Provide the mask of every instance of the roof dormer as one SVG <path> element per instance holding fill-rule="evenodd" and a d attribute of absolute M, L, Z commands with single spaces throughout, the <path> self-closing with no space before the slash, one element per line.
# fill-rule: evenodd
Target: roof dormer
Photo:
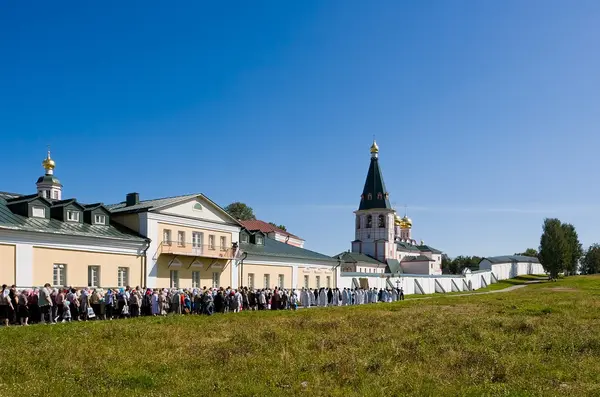
<path fill-rule="evenodd" d="M 83 213 L 85 208 L 74 199 L 66 199 L 66 200 L 53 201 L 51 208 L 51 218 L 59 220 L 64 222 L 75 223 L 83 223 Z"/>
<path fill-rule="evenodd" d="M 265 237 L 266 237 L 264 233 L 260 231 L 256 231 L 258 232 L 253 233 L 251 237 L 251 243 L 254 243 L 252 244 L 263 246 L 265 242 Z"/>
<path fill-rule="evenodd" d="M 50 217 L 51 202 L 37 194 L 32 195 L 22 196 L 6 200 L 6 206 L 15 214 L 31 218 L 36 218 L 49 219 Z"/>
<path fill-rule="evenodd" d="M 100 225 L 102 226 L 110 224 L 110 211 L 107 210 L 102 203 L 95 203 L 95 204 L 84 205 L 84 222 L 88 224 L 95 225 Z"/>

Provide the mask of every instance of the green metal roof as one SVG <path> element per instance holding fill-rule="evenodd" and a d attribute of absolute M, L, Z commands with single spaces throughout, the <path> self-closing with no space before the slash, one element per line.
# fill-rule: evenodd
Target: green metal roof
<path fill-rule="evenodd" d="M 59 234 L 65 235 L 113 239 L 136 241 L 142 242 L 147 239 L 130 230 L 118 225 L 113 224 L 109 225 L 94 225 L 76 222 L 64 222 L 56 219 L 34 218 L 30 218 L 15 214 L 6 206 L 6 200 L 21 197 L 29 197 L 11 193 L 0 193 L 0 229 L 22 231 Z"/>
<path fill-rule="evenodd" d="M 350 252 L 347 251 L 334 256 L 335 259 L 340 259 L 344 262 L 349 263 L 347 262 L 355 263 L 362 262 L 372 264 L 382 265 L 383 263 L 369 256 L 362 253 Z"/>
<path fill-rule="evenodd" d="M 169 197 L 155 199 L 149 200 L 142 200 L 137 204 L 129 206 L 126 206 L 126 202 L 123 202 L 115 204 L 106 205 L 106 208 L 113 213 L 128 213 L 145 212 L 153 209 L 171 205 L 179 202 L 184 200 L 191 199 L 200 195 L 201 194 L 187 194 L 189 195 L 184 195 Z"/>
<path fill-rule="evenodd" d="M 56 184 L 60 185 L 61 184 L 58 178 L 57 178 L 53 175 L 45 175 L 39 177 L 36 183 L 41 183 Z"/>
<path fill-rule="evenodd" d="M 302 259 L 325 261 L 335 263 L 337 263 L 337 259 L 313 251 L 280 242 L 265 236 L 264 239 L 264 245 L 259 245 L 248 243 L 240 243 L 239 245 L 241 250 L 247 253 L 249 258 L 254 255 L 259 256 L 267 256 Z"/>
<path fill-rule="evenodd" d="M 418 255 L 420 256 L 412 257 L 405 257 L 402 261 L 402 262 L 419 261 L 434 261 L 428 257 L 424 255 Z"/>
<path fill-rule="evenodd" d="M 385 273 L 390 274 L 394 274 L 403 273 L 399 261 L 395 259 L 388 259 L 387 261 L 387 265 L 385 271 Z"/>
<path fill-rule="evenodd" d="M 436 254 L 440 254 L 443 252 L 427 245 L 420 245 L 416 247 L 423 252 L 430 252 Z"/>
<path fill-rule="evenodd" d="M 397 250 L 400 251 L 419 252 L 421 251 L 418 247 L 412 244 L 405 242 L 397 242 Z"/>

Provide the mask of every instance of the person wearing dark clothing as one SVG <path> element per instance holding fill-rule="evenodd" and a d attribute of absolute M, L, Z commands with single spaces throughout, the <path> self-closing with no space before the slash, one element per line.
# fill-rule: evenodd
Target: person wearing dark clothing
<path fill-rule="evenodd" d="M 329 288 L 327 294 L 328 304 L 331 305 L 333 300 L 333 292 L 331 288 Z"/>
<path fill-rule="evenodd" d="M 222 291 L 218 291 L 217 295 L 214 298 L 214 311 L 218 313 L 223 313 L 224 311 L 224 300 L 223 296 Z"/>
<path fill-rule="evenodd" d="M 319 295 L 319 290 L 315 288 L 314 293 L 314 304 L 316 305 L 318 301 Z"/>
<path fill-rule="evenodd" d="M 275 290 L 272 297 L 271 304 L 271 310 L 279 310 L 280 308 L 281 298 L 277 289 L 275 289 Z"/>

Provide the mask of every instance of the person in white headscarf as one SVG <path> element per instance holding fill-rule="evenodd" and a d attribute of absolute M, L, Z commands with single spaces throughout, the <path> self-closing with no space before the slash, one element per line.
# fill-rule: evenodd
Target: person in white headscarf
<path fill-rule="evenodd" d="M 319 306 L 324 307 L 326 307 L 328 301 L 327 294 L 324 288 L 321 288 L 320 292 L 319 293 Z"/>

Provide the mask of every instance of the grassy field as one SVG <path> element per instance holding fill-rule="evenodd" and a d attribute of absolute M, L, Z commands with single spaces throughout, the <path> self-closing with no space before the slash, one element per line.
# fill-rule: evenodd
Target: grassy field
<path fill-rule="evenodd" d="M 255 312 L 207 317 L 185 316 L 0 329 L 0 343 L 3 359 L 0 368 L 0 396 L 41 395 L 65 396 L 72 395 L 188 396 L 284 396 L 297 395 L 324 396 L 496 396 L 571 396 L 600 395 L 600 277 L 580 276 L 549 283 L 533 284 L 512 292 L 462 297 L 441 296 L 428 299 L 350 307 L 301 310 L 297 312 Z"/>

